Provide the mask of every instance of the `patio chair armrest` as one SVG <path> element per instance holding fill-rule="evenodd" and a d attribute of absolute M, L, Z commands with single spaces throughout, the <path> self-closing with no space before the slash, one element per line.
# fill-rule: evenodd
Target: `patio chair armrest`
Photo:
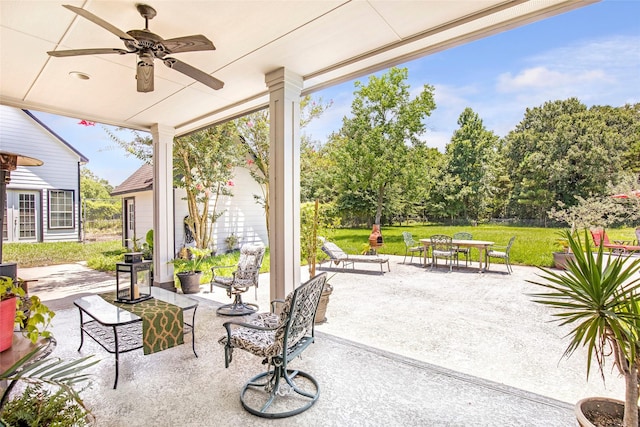
<path fill-rule="evenodd" d="M 235 265 L 229 265 L 231 266 L 215 266 L 211 267 L 212 275 L 212 281 L 214 277 L 215 278 L 217 269 L 229 269 L 238 267 Z"/>
<path fill-rule="evenodd" d="M 271 313 L 275 313 L 275 309 L 277 305 L 278 304 L 282 304 L 286 301 L 283 299 L 275 299 L 270 302 L 270 307 Z"/>
<path fill-rule="evenodd" d="M 274 331 L 278 328 L 272 327 L 266 327 L 255 325 L 250 323 L 234 321 L 230 321 L 223 323 L 223 325 L 227 331 L 227 335 L 230 339 L 232 326 L 243 327 L 256 330 L 267 331 Z"/>
<path fill-rule="evenodd" d="M 218 269 L 233 268 L 238 267 L 235 265 L 230 265 L 226 266 L 215 266 L 211 267 L 211 269 L 212 271 L 216 269 Z"/>
<path fill-rule="evenodd" d="M 635 243 L 635 241 L 631 240 L 613 240 L 614 244 L 623 245 L 634 245 Z"/>

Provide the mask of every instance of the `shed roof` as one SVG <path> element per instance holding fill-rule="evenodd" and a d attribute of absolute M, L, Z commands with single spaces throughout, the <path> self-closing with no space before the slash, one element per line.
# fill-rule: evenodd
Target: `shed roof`
<path fill-rule="evenodd" d="M 111 196 L 120 196 L 132 193 L 152 190 L 153 184 L 153 166 L 148 164 L 144 164 L 111 192 Z"/>

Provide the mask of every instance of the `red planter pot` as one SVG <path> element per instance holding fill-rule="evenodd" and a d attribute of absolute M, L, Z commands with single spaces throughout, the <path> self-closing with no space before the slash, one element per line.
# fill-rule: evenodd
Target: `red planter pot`
<path fill-rule="evenodd" d="M 16 297 L 1 301 L 0 302 L 0 352 L 8 349 L 11 347 L 13 339 L 13 334 L 16 311 Z"/>

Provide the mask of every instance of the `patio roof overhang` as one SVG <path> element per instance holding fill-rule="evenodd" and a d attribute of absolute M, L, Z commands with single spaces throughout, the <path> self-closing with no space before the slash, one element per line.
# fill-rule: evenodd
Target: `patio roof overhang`
<path fill-rule="evenodd" d="M 135 1 L 4 1 L 0 2 L 0 53 L 0 102 L 5 105 L 47 112 L 135 129 L 148 130 L 156 122 L 175 128 L 178 135 L 266 106 L 268 102 L 265 74 L 282 67 L 302 76 L 304 94 L 420 57 L 592 3 L 598 0 L 435 0 L 407 1 L 372 0 L 364 1 L 327 0 L 317 1 L 149 1 L 158 13 L 149 23 L 150 30 L 166 38 L 202 33 L 212 41 L 218 50 L 212 51 L 180 53 L 177 58 L 206 72 L 225 82 L 224 89 L 215 91 L 178 72 L 157 64 L 155 90 L 150 93 L 136 93 L 136 59 L 134 55 L 101 55 L 52 58 L 46 52 L 52 50 L 91 48 L 124 48 L 123 43 L 116 36 L 65 8 L 61 4 L 70 4 L 87 10 L 124 31 L 143 28 L 144 21 L 135 9 Z M 79 80 L 68 74 L 75 71 L 89 74 L 90 80 Z"/>
<path fill-rule="evenodd" d="M 420 0 L 410 1 L 370 0 L 276 1 L 150 1 L 158 15 L 148 23 L 150 30 L 166 39 L 201 33 L 214 42 L 217 50 L 180 53 L 177 58 L 225 82 L 224 88 L 216 91 L 160 64 L 155 66 L 155 91 L 138 94 L 135 80 L 137 59 L 132 55 L 93 55 L 58 58 L 50 57 L 47 51 L 89 48 L 124 48 L 123 43 L 115 35 L 65 8 L 60 1 L 36 1 L 2 0 L 0 4 L 0 104 L 46 112 L 151 132 L 154 140 L 154 273 L 159 282 L 173 282 L 173 272 L 167 261 L 173 257 L 172 166 L 172 142 L 174 137 L 269 106 L 271 113 L 270 205 L 271 297 L 282 297 L 299 282 L 299 139 L 296 120 L 299 96 L 443 50 L 599 1 L 595 0 Z M 85 9 L 123 31 L 144 28 L 144 21 L 135 8 L 135 1 L 70 0 L 64 3 Z M 85 73 L 90 79 L 80 80 L 72 77 L 73 72 Z"/>

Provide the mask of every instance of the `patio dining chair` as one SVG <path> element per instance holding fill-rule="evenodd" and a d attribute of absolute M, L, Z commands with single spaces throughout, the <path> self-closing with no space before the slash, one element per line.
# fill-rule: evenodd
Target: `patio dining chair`
<path fill-rule="evenodd" d="M 431 269 L 437 266 L 437 258 L 443 258 L 448 260 L 449 266 L 449 270 L 451 273 L 454 258 L 457 262 L 457 253 L 455 248 L 453 245 L 451 236 L 443 235 L 433 235 L 430 237 L 431 245 L 432 261 L 431 265 Z"/>
<path fill-rule="evenodd" d="M 231 276 L 224 276 L 216 275 L 216 270 L 226 268 L 232 268 L 235 266 L 216 266 L 212 267 L 212 279 L 210 285 L 210 291 L 213 292 L 213 286 L 221 287 L 226 290 L 229 297 L 233 298 L 233 302 L 222 306 L 217 309 L 217 313 L 221 315 L 234 316 L 240 316 L 255 313 L 258 309 L 257 304 L 246 303 L 242 301 L 242 294 L 248 291 L 253 286 L 255 290 L 257 300 L 257 290 L 260 270 L 265 251 L 265 247 L 258 245 L 244 244 L 240 251 L 240 257 L 236 269 Z"/>
<path fill-rule="evenodd" d="M 412 234 L 408 232 L 402 232 L 403 237 L 405 245 L 405 255 L 403 260 L 403 264 L 406 262 L 406 258 L 409 253 L 411 254 L 410 263 L 412 263 L 413 257 L 415 253 L 418 253 L 421 258 L 426 246 L 417 243 L 413 238 Z"/>
<path fill-rule="evenodd" d="M 468 266 L 470 255 L 471 248 L 467 247 L 456 247 L 455 249 L 458 255 L 464 254 L 465 258 L 465 267 Z M 453 240 L 473 240 L 472 234 L 467 232 L 458 232 L 453 235 Z"/>
<path fill-rule="evenodd" d="M 510 251 L 513 244 L 515 240 L 516 236 L 512 236 L 508 243 L 505 247 L 495 245 L 489 248 L 485 253 L 487 270 L 488 270 L 490 266 L 491 258 L 503 259 L 506 265 L 508 274 L 511 274 L 513 270 L 510 263 Z M 496 248 L 503 249 L 504 247 L 504 251 L 495 250 Z"/>
<path fill-rule="evenodd" d="M 314 320 L 325 282 L 327 273 L 320 273 L 290 293 L 284 301 L 278 300 L 272 301 L 271 312 L 255 314 L 247 318 L 245 322 L 228 321 L 223 324 L 227 334 L 219 338 L 219 343 L 223 344 L 225 349 L 225 367 L 228 368 L 232 360 L 233 349 L 238 348 L 264 359 L 263 364 L 267 364 L 267 370 L 249 380 L 243 387 L 240 394 L 241 403 L 248 412 L 261 417 L 270 418 L 283 418 L 298 414 L 310 408 L 319 398 L 319 384 L 309 373 L 287 367 L 289 363 L 301 354 L 314 340 Z M 276 304 L 282 304 L 280 314 L 274 314 Z"/>

